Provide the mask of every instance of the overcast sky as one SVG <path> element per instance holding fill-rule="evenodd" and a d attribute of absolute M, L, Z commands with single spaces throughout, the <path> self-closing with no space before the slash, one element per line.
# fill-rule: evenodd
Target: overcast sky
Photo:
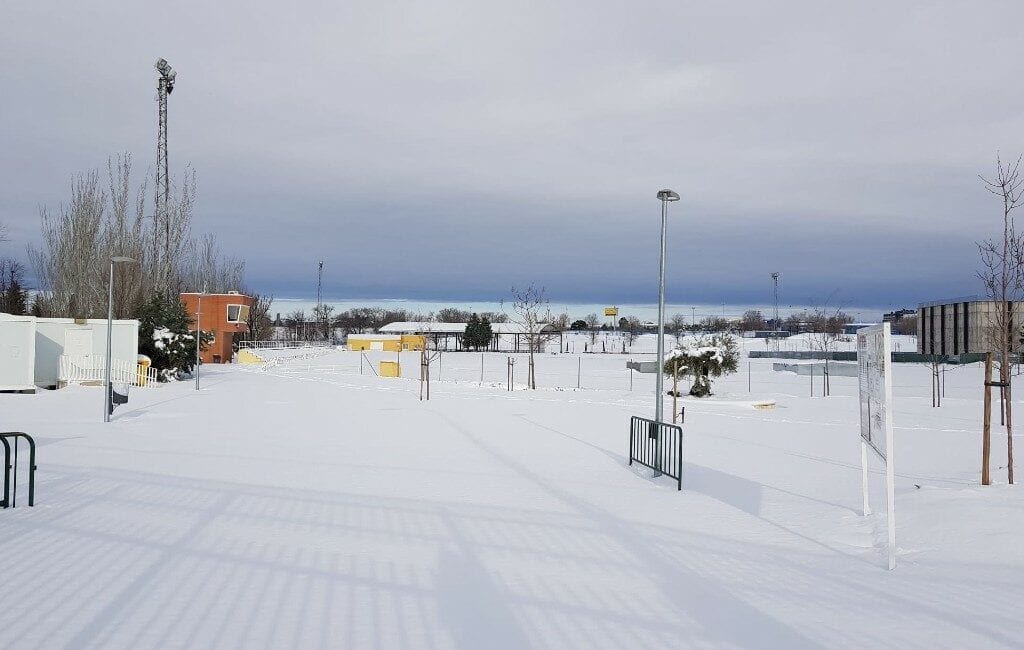
<path fill-rule="evenodd" d="M 554 301 L 654 302 L 660 210 L 655 193 L 666 186 L 683 195 L 670 209 L 668 275 L 670 302 L 767 302 L 771 271 L 782 272 L 783 303 L 808 303 L 838 291 L 847 304 L 889 306 L 978 292 L 976 240 L 997 232 L 1001 209 L 976 178 L 993 170 L 996 152 L 1014 158 L 1024 150 L 1024 3 L 1018 2 L 553 2 L 177 2 L 0 2 L 0 217 L 12 236 L 0 253 L 23 256 L 24 245 L 38 239 L 38 207 L 66 200 L 72 174 L 103 166 L 109 154 L 131 151 L 140 173 L 156 164 L 155 60 L 162 55 L 179 73 L 170 102 L 170 162 L 175 173 L 192 164 L 201 190 L 193 227 L 218 234 L 224 248 L 246 259 L 248 285 L 262 292 L 295 297 L 315 295 L 317 260 L 325 260 L 325 294 L 332 297 L 392 297 L 497 300 L 514 284 L 542 283 Z"/>

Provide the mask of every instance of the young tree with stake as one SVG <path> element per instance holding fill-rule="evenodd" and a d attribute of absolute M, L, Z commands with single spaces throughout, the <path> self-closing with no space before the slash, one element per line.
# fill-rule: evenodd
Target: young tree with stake
<path fill-rule="evenodd" d="M 1007 437 L 1007 474 L 1010 485 L 1014 483 L 1013 441 L 1010 360 L 1013 314 L 1012 301 L 1019 300 L 1024 281 L 1024 235 L 1016 233 L 1013 212 L 1020 206 L 1024 190 L 1024 179 L 1021 175 L 1022 157 L 1011 163 L 1004 163 L 997 154 L 996 175 L 991 178 L 979 176 L 986 190 L 999 199 L 1002 209 L 1002 238 L 988 239 L 978 243 L 982 267 L 978 273 L 988 297 L 996 306 L 988 315 L 988 341 L 997 361 Z M 990 439 L 987 427 L 983 436 L 983 455 L 982 484 L 990 485 L 989 461 Z"/>

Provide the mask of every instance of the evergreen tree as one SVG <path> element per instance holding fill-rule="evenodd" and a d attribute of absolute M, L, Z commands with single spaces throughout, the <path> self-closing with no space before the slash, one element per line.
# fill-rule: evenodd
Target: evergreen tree
<path fill-rule="evenodd" d="M 492 331 L 491 324 L 486 315 L 481 319 L 476 313 L 472 313 L 468 320 L 464 336 L 464 343 L 467 348 L 471 348 L 476 350 L 489 347 L 492 336 Z"/>
<path fill-rule="evenodd" d="M 0 312 L 16 315 L 23 315 L 27 313 L 28 301 L 28 294 L 22 286 L 23 274 L 23 266 L 14 260 L 0 259 Z"/>
<path fill-rule="evenodd" d="M 0 295 L 0 312 L 16 315 L 22 315 L 27 314 L 27 293 L 22 287 L 17 278 L 12 278 L 10 283 L 6 287 L 2 295 Z"/>
<path fill-rule="evenodd" d="M 145 303 L 138 312 L 139 328 L 139 352 L 151 358 L 152 366 L 158 370 L 161 380 L 166 381 L 176 378 L 179 373 L 190 373 L 194 366 L 196 354 L 196 341 L 191 319 L 183 304 L 178 296 L 166 296 L 159 292 Z M 204 344 L 212 340 L 212 333 L 203 333 L 202 338 Z"/>
<path fill-rule="evenodd" d="M 477 349 L 486 349 L 490 347 L 493 335 L 490 319 L 485 315 L 482 319 L 479 328 L 479 332 Z"/>

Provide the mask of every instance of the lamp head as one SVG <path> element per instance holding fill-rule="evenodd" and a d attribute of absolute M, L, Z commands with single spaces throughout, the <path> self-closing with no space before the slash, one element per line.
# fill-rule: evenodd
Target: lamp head
<path fill-rule="evenodd" d="M 111 263 L 135 263 L 136 260 L 132 258 L 120 256 L 116 256 L 110 258 Z"/>
<path fill-rule="evenodd" d="M 680 200 L 680 196 L 675 192 L 671 190 L 667 189 L 663 189 L 657 193 L 657 198 L 662 201 L 676 201 Z"/>

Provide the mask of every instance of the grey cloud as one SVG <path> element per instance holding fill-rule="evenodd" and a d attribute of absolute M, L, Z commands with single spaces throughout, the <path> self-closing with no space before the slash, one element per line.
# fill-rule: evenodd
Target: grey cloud
<path fill-rule="evenodd" d="M 382 3 L 76 3 L 7 4 L 0 26 L 0 121 L 0 218 L 20 245 L 38 236 L 37 205 L 64 199 L 71 173 L 102 165 L 107 155 L 129 149 L 141 169 L 153 163 L 155 145 L 154 58 L 164 55 L 179 72 L 179 86 L 171 98 L 170 155 L 175 169 L 189 162 L 198 170 L 201 195 L 196 228 L 218 233 L 225 246 L 246 258 L 251 282 L 268 291 L 307 293 L 313 260 L 328 259 L 329 284 L 342 294 L 492 298 L 513 283 L 540 281 L 568 299 L 649 300 L 656 261 L 657 189 L 673 186 L 685 199 L 673 207 L 670 293 L 680 300 L 741 300 L 762 295 L 766 273 L 782 269 L 788 289 L 811 299 L 844 285 L 858 304 L 874 305 L 976 290 L 974 242 L 996 228 L 999 210 L 975 178 L 992 168 L 995 153 L 1024 151 L 1020 79 L 1024 60 L 1018 29 L 1024 10 L 1016 3 L 931 3 L 914 7 L 900 4 L 627 2 L 492 5 L 476 2 Z"/>

